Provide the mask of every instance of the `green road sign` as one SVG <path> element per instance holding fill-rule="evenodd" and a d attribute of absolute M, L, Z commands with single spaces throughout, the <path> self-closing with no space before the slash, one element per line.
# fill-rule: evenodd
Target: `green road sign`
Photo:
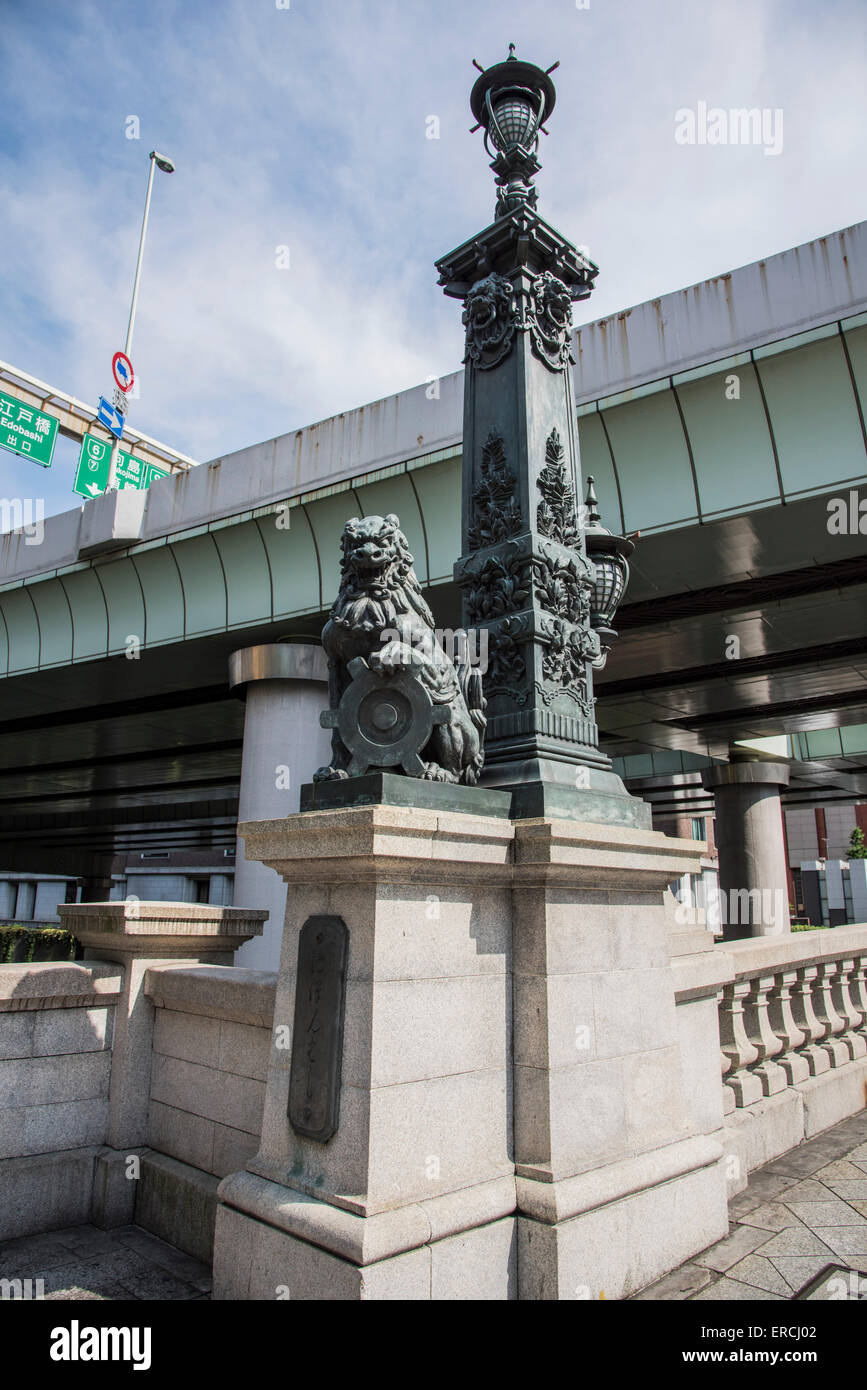
<path fill-rule="evenodd" d="M 85 435 L 82 442 L 73 491 L 86 498 L 97 496 L 105 491 L 109 476 L 111 444 L 92 435 Z M 119 489 L 129 488 L 146 489 L 152 481 L 169 475 L 169 471 L 120 450 L 118 456 L 117 476 Z"/>
<path fill-rule="evenodd" d="M 0 392 L 0 445 L 15 452 L 26 456 L 43 467 L 50 467 L 58 429 L 58 420 L 15 398 Z"/>

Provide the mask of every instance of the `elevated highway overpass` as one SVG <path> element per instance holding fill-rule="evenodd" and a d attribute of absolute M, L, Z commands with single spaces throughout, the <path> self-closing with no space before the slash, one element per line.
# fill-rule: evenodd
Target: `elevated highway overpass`
<path fill-rule="evenodd" d="M 653 800 L 662 816 L 683 805 L 709 809 L 699 772 L 739 740 L 793 734 L 790 804 L 867 797 L 867 645 L 867 537 L 859 531 L 858 492 L 867 500 L 867 222 L 581 328 L 575 336 L 575 379 L 583 473 L 595 476 L 604 521 L 614 530 L 640 531 L 617 644 L 596 686 L 602 742 L 637 791 Z M 441 626 L 458 627 L 461 604 L 450 574 L 459 546 L 463 373 L 458 373 L 163 479 L 146 491 L 113 494 L 46 520 L 41 544 L 22 532 L 0 536 L 0 841 L 6 868 L 81 873 L 127 850 L 235 846 L 245 706 L 228 684 L 228 658 L 240 648 L 318 635 L 338 585 L 340 532 L 349 515 L 396 512 L 410 541 L 420 579 Z M 829 504 L 845 500 L 847 526 L 829 527 Z M 808 736 L 840 729 L 834 748 Z"/>

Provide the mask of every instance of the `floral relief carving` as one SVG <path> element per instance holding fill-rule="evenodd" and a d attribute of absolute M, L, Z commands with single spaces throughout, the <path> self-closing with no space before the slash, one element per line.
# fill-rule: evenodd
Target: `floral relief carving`
<path fill-rule="evenodd" d="M 517 479 L 507 466 L 503 439 L 492 431 L 483 449 L 481 465 L 481 478 L 472 496 L 473 511 L 468 533 L 468 544 L 472 551 L 506 539 L 522 530 L 522 520 L 520 507 L 514 495 Z"/>
<path fill-rule="evenodd" d="M 546 462 L 537 479 L 537 484 L 543 495 L 537 509 L 537 529 L 541 534 L 566 546 L 573 547 L 578 544 L 578 529 L 574 489 L 570 473 L 566 466 L 564 449 L 556 427 L 546 441 Z"/>

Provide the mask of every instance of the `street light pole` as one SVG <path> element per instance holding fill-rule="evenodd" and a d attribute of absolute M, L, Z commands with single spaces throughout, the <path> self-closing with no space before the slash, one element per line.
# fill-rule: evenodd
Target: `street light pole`
<path fill-rule="evenodd" d="M 130 358 L 138 297 L 140 276 L 149 214 L 155 166 L 159 167 L 163 172 L 170 173 L 174 171 L 174 165 L 171 160 L 155 151 L 151 151 L 149 157 L 150 164 L 145 202 L 128 324 L 124 349 L 125 357 Z M 117 490 L 117 464 L 120 446 L 120 440 L 115 437 L 112 446 L 106 491 Z"/>

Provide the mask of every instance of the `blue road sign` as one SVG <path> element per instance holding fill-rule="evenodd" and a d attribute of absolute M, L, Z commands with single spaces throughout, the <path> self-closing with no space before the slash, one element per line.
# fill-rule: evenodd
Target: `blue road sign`
<path fill-rule="evenodd" d="M 99 401 L 97 417 L 100 423 L 119 439 L 123 436 L 124 418 L 114 407 L 111 403 L 101 396 Z"/>

